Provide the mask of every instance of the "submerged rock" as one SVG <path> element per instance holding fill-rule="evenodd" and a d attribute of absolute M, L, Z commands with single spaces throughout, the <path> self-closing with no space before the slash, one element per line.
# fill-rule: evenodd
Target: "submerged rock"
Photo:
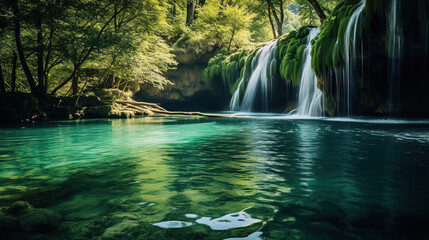
<path fill-rule="evenodd" d="M 123 221 L 106 229 L 100 239 L 105 240 L 126 239 L 134 239 L 135 237 L 138 233 L 139 229 L 139 225 L 137 222 L 130 220 L 123 220 Z"/>
<path fill-rule="evenodd" d="M 22 214 L 34 208 L 26 201 L 17 201 L 19 202 L 15 202 L 7 208 L 6 213 L 8 214 L 15 215 Z"/>

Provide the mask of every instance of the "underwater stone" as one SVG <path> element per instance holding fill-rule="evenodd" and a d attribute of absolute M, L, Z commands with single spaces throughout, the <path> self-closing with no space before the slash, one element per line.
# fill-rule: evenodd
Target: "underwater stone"
<path fill-rule="evenodd" d="M 104 240 L 125 239 L 133 239 L 133 235 L 134 236 L 138 233 L 138 229 L 139 225 L 137 222 L 129 220 L 125 220 L 111 227 L 107 228 L 103 234 L 100 239 Z"/>
<path fill-rule="evenodd" d="M 6 213 L 9 214 L 14 215 L 21 214 L 33 208 L 27 201 L 18 201 L 16 202 L 15 202 L 7 208 Z"/>

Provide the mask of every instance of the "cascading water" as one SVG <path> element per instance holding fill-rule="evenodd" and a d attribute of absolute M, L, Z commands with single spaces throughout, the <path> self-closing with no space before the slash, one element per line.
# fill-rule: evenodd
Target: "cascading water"
<path fill-rule="evenodd" d="M 401 59 L 403 51 L 403 39 L 401 23 L 400 1 L 396 0 L 392 0 L 389 11 L 388 22 L 388 37 L 387 48 L 389 59 L 389 112 L 392 113 L 394 109 L 398 109 L 400 98 L 399 94 L 400 90 L 400 69 Z"/>
<path fill-rule="evenodd" d="M 343 105 L 343 111 L 347 116 L 351 116 L 353 94 L 355 81 L 358 74 L 358 66 L 356 61 L 358 53 L 358 47 L 362 50 L 364 46 L 358 46 L 358 32 L 362 16 L 363 11 L 366 5 L 366 0 L 362 0 L 358 5 L 356 9 L 353 13 L 350 18 L 345 32 L 344 41 L 344 55 L 345 65 L 341 73 L 335 73 L 340 78 L 337 78 L 337 85 L 339 89 L 337 91 L 337 106 L 339 107 L 340 101 Z M 338 108 L 339 114 L 341 112 Z"/>
<path fill-rule="evenodd" d="M 240 90 L 245 83 L 246 79 L 246 74 L 244 74 L 238 85 L 237 89 L 234 93 L 230 103 L 231 110 L 236 111 L 250 112 L 255 110 L 258 104 L 262 111 L 267 111 L 269 106 L 268 105 L 269 100 L 268 98 L 270 85 L 275 75 L 272 70 L 277 63 L 276 61 L 275 55 L 277 48 L 277 41 L 272 41 L 260 49 L 252 60 L 250 77 L 247 83 L 243 98 L 241 98 Z"/>
<path fill-rule="evenodd" d="M 244 81 L 245 77 L 246 67 L 245 65 L 243 72 L 243 74 L 242 78 L 241 78 L 237 88 L 232 97 L 230 103 L 230 108 L 232 111 L 236 111 L 240 110 L 240 90 Z"/>
<path fill-rule="evenodd" d="M 312 68 L 312 63 L 311 52 L 312 46 L 311 41 L 319 34 L 320 30 L 318 27 L 311 29 L 307 38 L 308 43 L 304 51 L 304 64 L 302 69 L 299 92 L 298 107 L 295 111 L 295 115 L 306 116 L 321 116 L 323 111 L 322 106 L 322 92 L 317 86 L 317 79 L 315 74 Z"/>

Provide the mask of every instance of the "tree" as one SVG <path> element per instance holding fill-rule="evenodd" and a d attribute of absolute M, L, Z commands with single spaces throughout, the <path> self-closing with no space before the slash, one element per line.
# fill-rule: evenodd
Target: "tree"
<path fill-rule="evenodd" d="M 187 0 L 187 9 L 186 22 L 186 26 L 190 26 L 193 22 L 194 16 L 194 0 Z"/>
<path fill-rule="evenodd" d="M 297 28 L 302 24 L 318 24 L 315 19 L 322 13 L 326 16 L 338 0 L 164 0 L 88 0 L 84 1 L 72 0 L 61 1 L 57 0 L 7 0 L 0 2 L 0 68 L 1 72 L 0 91 L 21 91 L 30 92 L 42 102 L 48 94 L 70 95 L 79 95 L 87 86 L 112 87 L 125 89 L 130 85 L 149 82 L 160 88 L 169 83 L 165 76 L 166 72 L 177 64 L 172 53 L 183 51 L 187 54 L 209 55 L 223 48 L 231 53 L 241 47 L 271 40 L 270 30 L 274 39 Z M 291 13 L 290 8 L 298 9 L 300 21 L 297 21 L 297 12 Z"/>
<path fill-rule="evenodd" d="M 14 15 L 13 19 L 14 23 L 14 30 L 15 40 L 19 58 L 22 65 L 23 70 L 27 78 L 27 80 L 29 84 L 31 92 L 34 96 L 40 100 L 44 98 L 44 93 L 40 91 L 40 90 L 36 85 L 35 81 L 28 65 L 27 60 L 25 56 L 23 47 L 21 39 L 21 24 L 22 16 L 21 16 L 18 4 L 18 0 L 11 0 L 11 7 Z"/>
<path fill-rule="evenodd" d="M 277 36 L 280 37 L 283 33 L 283 28 L 282 30 L 284 18 L 284 6 L 285 2 L 282 0 L 266 0 L 268 9 L 268 17 L 269 17 L 272 28 L 274 29 L 273 21 L 272 21 L 271 17 L 272 15 L 276 23 L 277 29 Z"/>
<path fill-rule="evenodd" d="M 229 33 L 230 33 L 230 36 L 228 44 L 228 51 L 230 51 L 231 45 L 235 37 L 240 34 L 249 34 L 249 31 L 245 32 L 248 27 L 249 27 L 251 22 L 254 17 L 254 15 L 253 14 L 249 14 L 246 8 L 245 7 L 241 7 L 238 5 L 234 5 L 236 6 L 226 6 L 223 11 L 224 18 L 224 22 L 223 25 L 227 28 Z"/>
<path fill-rule="evenodd" d="M 316 13 L 319 17 L 321 23 L 323 23 L 323 22 L 326 18 L 326 16 L 321 6 L 318 2 L 317 0 L 308 0 L 308 1 L 313 7 L 316 12 Z"/>

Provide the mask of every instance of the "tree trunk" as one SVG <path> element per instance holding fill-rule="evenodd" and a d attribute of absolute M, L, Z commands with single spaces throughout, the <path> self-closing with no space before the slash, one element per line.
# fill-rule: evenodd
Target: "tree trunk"
<path fill-rule="evenodd" d="M 46 55 L 44 65 L 44 73 L 43 71 L 44 79 L 44 86 L 47 92 L 48 88 L 48 75 L 51 67 L 49 66 L 51 54 L 52 52 L 52 47 L 53 35 L 55 31 L 55 27 L 51 27 L 49 31 L 49 42 L 46 51 Z M 55 60 L 54 63 L 55 65 Z"/>
<path fill-rule="evenodd" d="M 5 86 L 5 82 L 4 77 L 2 72 L 1 63 L 0 66 L 0 94 L 2 94 L 6 92 Z"/>
<path fill-rule="evenodd" d="M 276 39 L 277 38 L 275 29 L 271 14 L 271 8 L 269 4 L 268 5 L 268 16 L 270 23 L 274 39 Z"/>
<path fill-rule="evenodd" d="M 20 18 L 21 18 L 17 0 L 11 0 L 11 5 L 14 16 L 13 20 L 14 24 L 15 40 L 18 53 L 23 70 L 25 74 L 30 87 L 31 93 L 38 99 L 42 97 L 36 85 L 35 81 L 29 68 L 25 57 L 21 40 L 21 27 Z"/>
<path fill-rule="evenodd" d="M 186 22 L 186 26 L 190 26 L 192 24 L 194 16 L 194 0 L 187 0 L 187 11 Z"/>
<path fill-rule="evenodd" d="M 78 73 L 76 72 L 72 79 L 72 95 L 77 95 L 78 91 Z"/>
<path fill-rule="evenodd" d="M 284 18 L 285 18 L 284 15 L 284 4 L 283 0 L 280 0 L 280 17 L 281 27 L 283 26 Z"/>
<path fill-rule="evenodd" d="M 308 0 L 308 1 L 313 7 L 316 12 L 316 13 L 319 17 L 321 23 L 323 23 L 323 22 L 326 18 L 326 16 L 321 6 L 317 1 L 318 0 Z"/>
<path fill-rule="evenodd" d="M 11 91 L 14 92 L 15 92 L 16 88 L 16 77 L 17 61 L 17 56 L 15 51 L 13 51 L 13 58 L 12 65 L 11 82 Z"/>
<path fill-rule="evenodd" d="M 279 17 L 277 15 L 276 10 L 274 6 L 271 1 L 272 0 L 267 0 L 268 5 L 270 5 L 271 10 L 277 25 L 277 33 L 279 38 L 282 34 L 282 30 L 283 20 L 285 19 L 279 19 Z M 284 14 L 279 15 L 282 17 L 283 15 Z M 281 7 L 281 11 L 283 8 L 284 7 Z M 282 2 L 281 3 L 282 5 Z"/>
<path fill-rule="evenodd" d="M 37 33 L 37 70 L 38 82 L 38 86 L 42 91 L 44 88 L 44 56 L 43 36 L 40 16 L 39 18 L 36 25 Z"/>
<path fill-rule="evenodd" d="M 235 28 L 236 30 L 235 25 L 232 32 L 232 35 L 229 42 L 228 49 L 228 53 L 230 50 L 231 46 L 235 33 Z"/>

